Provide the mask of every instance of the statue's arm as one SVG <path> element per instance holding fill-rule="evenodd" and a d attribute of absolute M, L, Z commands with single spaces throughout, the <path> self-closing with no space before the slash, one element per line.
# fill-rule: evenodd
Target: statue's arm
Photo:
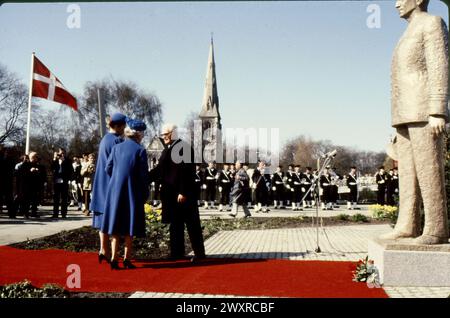
<path fill-rule="evenodd" d="M 428 77 L 428 89 L 429 111 L 429 115 L 441 119 L 445 119 L 444 124 L 448 117 L 447 111 L 448 97 L 448 33 L 447 28 L 444 22 L 440 17 L 432 16 L 424 26 L 424 41 L 425 55 Z"/>

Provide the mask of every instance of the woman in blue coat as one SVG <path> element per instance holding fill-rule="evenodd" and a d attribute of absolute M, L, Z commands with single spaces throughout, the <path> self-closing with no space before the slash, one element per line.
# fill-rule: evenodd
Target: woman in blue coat
<path fill-rule="evenodd" d="M 123 262 L 124 268 L 134 268 L 134 265 L 130 262 L 130 258 L 132 249 L 132 236 L 143 237 L 145 234 L 145 221 L 144 206 L 149 194 L 149 177 L 147 155 L 145 148 L 140 145 L 143 138 L 146 127 L 144 122 L 137 120 L 127 120 L 128 127 L 125 128 L 126 141 L 114 146 L 107 162 L 106 171 L 111 177 L 107 190 L 105 205 L 105 211 L 101 231 L 112 236 L 111 247 L 112 252 L 111 261 L 111 269 L 118 269 L 118 260 L 119 236 L 124 237 L 125 243 L 125 253 Z"/>
<path fill-rule="evenodd" d="M 93 227 L 100 230 L 103 218 L 105 199 L 106 201 L 106 192 L 110 177 L 105 171 L 107 160 L 114 146 L 124 141 L 122 137 L 126 124 L 126 116 L 117 112 L 111 116 L 109 123 L 110 130 L 111 131 L 104 136 L 99 145 L 98 158 L 91 196 L 91 201 L 89 210 L 93 212 Z M 109 261 L 111 254 L 109 246 L 109 235 L 99 230 L 100 244 L 100 249 L 98 259 L 100 264 L 104 260 Z"/>

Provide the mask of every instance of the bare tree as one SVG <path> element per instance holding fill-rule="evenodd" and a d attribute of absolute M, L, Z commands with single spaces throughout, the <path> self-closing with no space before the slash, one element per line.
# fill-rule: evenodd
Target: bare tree
<path fill-rule="evenodd" d="M 349 147 L 334 145 L 330 140 L 320 141 L 315 141 L 309 137 L 299 136 L 287 142 L 283 149 L 280 162 L 284 165 L 293 164 L 298 164 L 304 167 L 309 166 L 316 168 L 317 166 L 317 159 L 321 157 L 324 154 L 335 149 L 337 150 L 337 154 L 331 164 L 341 173 L 347 173 L 353 165 L 357 166 L 360 172 L 364 174 L 374 172 L 379 165 L 383 164 L 386 157 L 385 152 L 361 151 Z"/>
<path fill-rule="evenodd" d="M 83 132 L 84 138 L 94 135 L 99 135 L 98 90 L 99 88 L 101 91 L 106 112 L 110 114 L 116 111 L 119 111 L 130 117 L 143 120 L 147 125 L 148 129 L 146 135 L 148 140 L 152 138 L 159 130 L 162 120 L 162 105 L 157 96 L 141 89 L 134 82 L 116 81 L 111 79 L 94 82 L 88 82 L 85 86 L 83 95 L 80 99 L 80 104 L 77 121 L 84 127 Z"/>
<path fill-rule="evenodd" d="M 18 144 L 22 143 L 25 130 L 28 93 L 27 87 L 18 79 L 16 75 L 8 71 L 6 67 L 0 64 L 0 143 L 11 142 L 17 145 Z"/>

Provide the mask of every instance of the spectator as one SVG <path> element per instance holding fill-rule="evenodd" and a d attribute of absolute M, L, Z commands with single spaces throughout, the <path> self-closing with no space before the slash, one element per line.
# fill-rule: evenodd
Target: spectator
<path fill-rule="evenodd" d="M 40 158 L 36 152 L 31 152 L 29 155 L 30 164 L 29 165 L 29 170 L 27 173 L 27 179 L 28 181 L 27 190 L 29 193 L 25 195 L 29 200 L 31 207 L 31 217 L 39 218 L 39 215 L 37 213 L 38 205 L 40 204 L 41 196 L 43 192 L 44 185 L 46 181 L 46 170 L 44 166 L 40 162 Z"/>
<path fill-rule="evenodd" d="M 82 168 L 79 157 L 74 157 L 73 160 L 72 166 L 74 171 L 70 185 L 71 202 L 70 206 L 78 205 L 78 211 L 81 211 L 83 202 L 82 195 L 82 185 L 81 168 Z"/>
<path fill-rule="evenodd" d="M 89 207 L 90 205 L 92 186 L 95 170 L 95 161 L 94 154 L 89 154 L 88 159 L 88 161 L 81 170 L 81 176 L 83 179 L 83 187 L 84 209 L 83 213 L 86 217 L 90 215 Z"/>
<path fill-rule="evenodd" d="M 52 164 L 53 177 L 54 181 L 54 192 L 53 213 L 52 218 L 58 218 L 59 212 L 59 207 L 61 207 L 61 217 L 65 219 L 67 215 L 68 197 L 68 186 L 69 182 L 72 177 L 73 173 L 72 163 L 70 159 L 66 157 L 65 149 L 59 148 L 58 152 L 55 152 Z"/>
<path fill-rule="evenodd" d="M 24 216 L 25 218 L 29 218 L 29 214 L 28 216 L 30 202 L 28 186 L 29 185 L 28 181 L 28 176 L 30 169 L 30 164 L 28 155 L 24 155 L 20 158 L 21 160 L 15 167 L 16 191 L 14 201 L 14 209 L 19 211 L 19 214 Z"/>
<path fill-rule="evenodd" d="M 9 218 L 15 218 L 15 211 L 13 201 L 13 190 L 14 168 L 14 163 L 11 157 L 11 152 L 6 148 L 0 145 L 0 174 L 2 179 L 0 183 L 0 214 L 3 210 L 3 205 L 5 202 L 7 209 Z"/>

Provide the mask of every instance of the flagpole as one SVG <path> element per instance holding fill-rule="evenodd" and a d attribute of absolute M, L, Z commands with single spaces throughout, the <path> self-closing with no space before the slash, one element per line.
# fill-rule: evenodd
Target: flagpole
<path fill-rule="evenodd" d="M 25 154 L 29 154 L 30 142 L 30 138 L 31 118 L 31 114 L 32 94 L 33 82 L 34 62 L 35 52 L 32 52 L 31 59 L 30 81 L 29 91 L 28 106 L 28 108 L 27 127 L 26 136 L 26 143 Z"/>

